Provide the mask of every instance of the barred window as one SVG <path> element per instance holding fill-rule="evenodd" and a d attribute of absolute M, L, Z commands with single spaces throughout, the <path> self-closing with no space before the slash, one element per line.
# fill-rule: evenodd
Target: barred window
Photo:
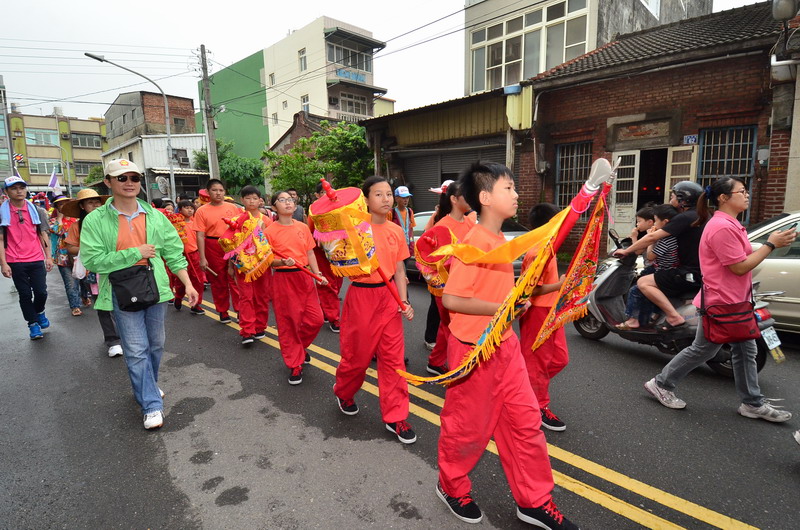
<path fill-rule="evenodd" d="M 756 126 L 744 126 L 740 127 L 706 129 L 700 131 L 700 159 L 698 177 L 698 183 L 704 187 L 712 182 L 716 178 L 724 176 L 734 176 L 744 178 L 749 190 L 749 178 L 752 176 L 756 145 Z"/>
<path fill-rule="evenodd" d="M 577 195 L 589 175 L 592 162 L 592 141 L 557 145 L 556 188 L 556 205 L 562 208 L 567 206 L 575 195 Z"/>

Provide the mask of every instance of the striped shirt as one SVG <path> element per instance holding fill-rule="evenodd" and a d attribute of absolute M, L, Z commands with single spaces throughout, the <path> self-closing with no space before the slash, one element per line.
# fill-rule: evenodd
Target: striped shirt
<path fill-rule="evenodd" d="M 674 236 L 667 236 L 657 241 L 653 247 L 653 252 L 656 256 L 654 263 L 655 270 L 663 270 L 675 268 L 679 266 L 678 247 L 678 239 Z"/>

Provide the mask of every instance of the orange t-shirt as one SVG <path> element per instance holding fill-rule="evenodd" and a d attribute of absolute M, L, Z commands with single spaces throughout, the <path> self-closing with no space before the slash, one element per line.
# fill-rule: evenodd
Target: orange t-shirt
<path fill-rule="evenodd" d="M 476 298 L 487 301 L 501 303 L 514 287 L 513 264 L 476 264 L 468 265 L 458 260 L 453 260 L 448 280 L 442 293 L 467 298 Z M 471 315 L 450 311 L 451 320 L 449 328 L 453 335 L 462 342 L 476 343 L 493 316 L 483 315 Z M 494 234 L 479 224 L 468 232 L 461 243 L 472 245 L 484 251 L 488 251 L 506 243 L 505 236 Z M 510 326 L 503 334 L 502 340 L 507 340 L 514 332 Z"/>
<path fill-rule="evenodd" d="M 218 238 L 224 234 L 228 227 L 222 218 L 231 218 L 241 214 L 242 210 L 234 204 L 223 202 L 220 206 L 214 206 L 209 203 L 198 209 L 194 216 L 194 230 L 200 232 L 204 232 L 206 236 Z"/>
<path fill-rule="evenodd" d="M 78 222 L 74 222 L 69 228 L 67 234 L 65 238 L 65 243 L 76 246 L 80 246 L 80 231 Z"/>
<path fill-rule="evenodd" d="M 435 226 L 443 225 L 444 226 L 451 230 L 459 242 L 462 242 L 464 238 L 476 223 L 472 218 L 465 216 L 461 222 L 455 220 L 450 215 L 446 215 L 435 224 Z"/>
<path fill-rule="evenodd" d="M 557 261 L 555 258 L 551 258 L 546 265 L 538 285 L 558 283 L 559 279 Z M 532 306 L 541 307 L 552 307 L 556 302 L 558 298 L 558 290 L 544 295 L 532 297 L 530 300 Z M 534 249 L 526 254 L 523 260 L 522 267 L 522 272 L 526 271 L 537 255 L 538 249 Z"/>
<path fill-rule="evenodd" d="M 307 225 L 304 223 L 293 219 L 291 225 L 284 225 L 279 222 L 274 222 L 267 226 L 265 233 L 275 255 L 276 259 L 287 258 L 293 258 L 296 263 L 289 267 L 276 267 L 277 269 L 286 268 L 293 268 L 304 267 L 308 265 L 308 251 L 313 250 L 316 244 Z"/>
<path fill-rule="evenodd" d="M 117 251 L 140 246 L 147 243 L 146 228 L 146 214 L 140 213 L 129 222 L 126 216 L 119 214 L 118 236 L 116 246 Z M 147 265 L 147 259 L 141 259 L 134 265 Z"/>
<path fill-rule="evenodd" d="M 185 221 L 185 226 L 186 240 L 184 243 L 184 252 L 188 254 L 198 250 L 196 228 L 193 216 Z"/>
<path fill-rule="evenodd" d="M 391 280 L 397 269 L 397 262 L 404 260 L 410 256 L 408 246 L 402 228 L 394 223 L 388 221 L 383 223 L 371 225 L 378 260 L 380 267 L 389 279 Z M 383 280 L 378 272 L 374 270 L 373 274 L 351 277 L 351 281 L 362 283 L 382 283 Z"/>

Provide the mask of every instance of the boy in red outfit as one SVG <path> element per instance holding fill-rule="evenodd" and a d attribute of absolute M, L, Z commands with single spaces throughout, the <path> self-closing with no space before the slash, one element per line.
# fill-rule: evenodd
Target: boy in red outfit
<path fill-rule="evenodd" d="M 217 240 L 224 234 L 228 227 L 223 219 L 232 218 L 240 214 L 241 210 L 234 204 L 225 202 L 225 189 L 223 183 L 217 179 L 210 179 L 207 184 L 207 188 L 211 201 L 197 210 L 194 219 L 194 228 L 197 234 L 197 242 L 201 269 L 207 271 L 206 279 L 210 281 L 213 301 L 218 312 L 220 322 L 226 324 L 231 322 L 228 311 L 232 297 L 234 307 L 238 307 L 238 293 L 236 284 L 227 273 L 227 261 L 223 259 L 225 253 Z"/>
<path fill-rule="evenodd" d="M 238 308 L 238 320 L 240 328 L 241 344 L 247 346 L 253 344 L 256 339 L 264 338 L 269 315 L 269 306 L 272 290 L 272 272 L 268 269 L 257 277 L 246 281 L 247 271 L 243 271 L 234 266 L 233 260 L 229 260 L 228 269 L 228 274 L 235 281 L 239 297 Z M 265 234 L 267 228 L 272 224 L 272 220 L 260 212 L 259 207 L 262 201 L 260 192 L 256 187 L 248 185 L 242 188 L 240 194 L 245 210 L 241 215 L 246 215 L 260 220 L 260 228 Z"/>
<path fill-rule="evenodd" d="M 196 305 L 190 309 L 191 314 L 206 314 L 201 306 L 204 288 L 203 272 L 200 266 L 200 259 L 197 247 L 197 238 L 193 218 L 195 209 L 191 201 L 187 200 L 179 201 L 179 213 L 185 218 L 185 232 L 186 238 L 184 242 L 184 254 L 188 262 L 187 271 L 192 285 L 198 293 L 198 300 Z M 185 296 L 185 286 L 179 281 L 172 286 L 174 287 L 176 309 Z"/>
<path fill-rule="evenodd" d="M 285 190 L 274 195 L 273 203 L 278 213 L 278 221 L 272 223 L 265 232 L 274 252 L 272 289 L 276 300 L 280 300 L 279 304 L 273 304 L 278 332 L 278 338 L 284 362 L 291 372 L 288 381 L 290 385 L 302 384 L 303 364 L 310 362 L 310 357 L 305 350 L 314 340 L 323 324 L 323 317 L 314 280 L 299 269 L 308 265 L 313 273 L 320 276 L 313 250 L 316 244 L 307 225 L 292 218 L 296 207 L 295 199 Z M 321 283 L 327 283 L 323 276 Z"/>
<path fill-rule="evenodd" d="M 317 291 L 324 318 L 328 323 L 331 330 L 335 333 L 340 333 L 340 304 L 339 295 L 343 282 L 343 278 L 334 274 L 324 251 L 321 246 L 317 245 L 314 249 L 314 253 L 320 271 L 327 281 L 327 284 L 317 283 Z M 318 183 L 316 188 L 315 195 L 317 199 L 321 198 L 324 194 L 322 184 Z M 308 215 L 308 225 L 313 235 L 315 228 L 313 221 Z"/>
<path fill-rule="evenodd" d="M 436 493 L 456 517 L 465 522 L 476 523 L 482 520 L 482 512 L 470 495 L 471 484 L 468 474 L 477 463 L 490 439 L 494 437 L 501 462 L 517 506 L 517 516 L 520 520 L 543 528 L 558 529 L 578 528 L 563 516 L 552 501 L 551 492 L 554 486 L 545 437 L 540 428 L 541 414 L 527 376 L 517 337 L 510 326 L 503 335 L 502 341 L 488 361 L 480 363 L 468 376 L 447 387 L 444 405 L 441 414 L 441 427 L 438 451 L 439 477 Z M 451 313 L 448 359 L 451 367 L 458 366 L 473 347 L 514 285 L 513 264 L 466 264 L 455 260 L 443 296 L 443 304 Z M 517 196 L 511 171 L 502 164 L 490 163 L 475 163 L 460 177 L 459 184 L 467 203 L 479 213 L 480 221 L 464 238 L 463 243 L 488 251 L 505 243 L 501 228 L 502 222 L 517 213 Z"/>

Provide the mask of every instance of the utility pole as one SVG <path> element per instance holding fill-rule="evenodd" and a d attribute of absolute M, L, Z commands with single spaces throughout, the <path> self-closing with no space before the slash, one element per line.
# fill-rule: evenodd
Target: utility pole
<path fill-rule="evenodd" d="M 201 52 L 202 79 L 203 87 L 203 100 L 202 104 L 205 121 L 205 125 L 208 147 L 208 159 L 210 174 L 210 178 L 220 179 L 220 175 L 217 154 L 215 133 L 213 112 L 211 100 L 205 45 L 201 44 L 200 48 Z"/>

